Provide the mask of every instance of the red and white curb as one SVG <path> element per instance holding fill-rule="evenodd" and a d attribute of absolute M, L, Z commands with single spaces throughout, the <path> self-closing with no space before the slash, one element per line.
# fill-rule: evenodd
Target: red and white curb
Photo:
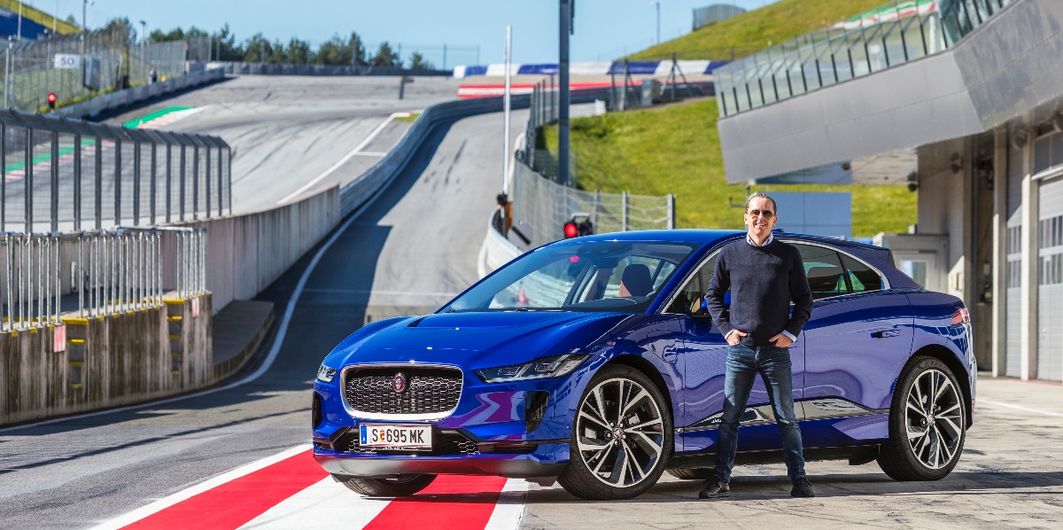
<path fill-rule="evenodd" d="M 528 482 L 497 477 L 441 475 L 423 491 L 411 497 L 395 499 L 363 497 L 334 481 L 313 459 L 310 445 L 301 445 L 245 465 L 100 524 L 97 529 L 137 528 L 141 529 L 190 527 L 205 529 L 260 528 L 303 528 L 336 525 L 341 527 L 374 529 L 423 527 L 502 530 L 517 528 L 523 514 Z M 426 513 L 431 513 L 431 523 L 425 521 Z"/>

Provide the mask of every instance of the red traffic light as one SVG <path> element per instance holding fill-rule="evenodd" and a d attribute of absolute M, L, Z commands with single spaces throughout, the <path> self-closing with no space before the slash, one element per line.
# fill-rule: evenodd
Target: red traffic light
<path fill-rule="evenodd" d="M 57 100 L 57 96 L 55 92 L 49 92 L 47 96 L 47 102 L 50 108 L 54 109 L 56 105 Z"/>
<path fill-rule="evenodd" d="M 579 234 L 579 230 L 576 223 L 572 221 L 564 223 L 564 234 L 565 238 L 571 238 L 575 237 Z"/>

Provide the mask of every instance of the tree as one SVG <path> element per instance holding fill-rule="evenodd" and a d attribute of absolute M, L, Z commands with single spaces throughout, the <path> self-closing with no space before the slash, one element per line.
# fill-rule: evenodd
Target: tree
<path fill-rule="evenodd" d="M 101 31 L 111 33 L 118 42 L 124 42 L 127 46 L 136 44 L 137 34 L 132 24 L 128 18 L 124 17 L 110 19 L 103 27 Z"/>
<path fill-rule="evenodd" d="M 247 62 L 268 62 L 273 55 L 273 46 L 261 33 L 257 33 L 250 38 L 244 43 L 243 48 L 245 51 L 243 60 Z"/>
<path fill-rule="evenodd" d="M 219 61 L 240 61 L 244 60 L 245 53 L 243 47 L 236 44 L 235 35 L 232 34 L 228 24 L 226 22 L 220 30 L 212 35 L 216 49 L 216 56 Z"/>
<path fill-rule="evenodd" d="M 334 35 L 330 39 L 320 45 L 317 52 L 314 56 L 314 62 L 318 64 L 331 65 L 346 65 L 350 64 L 352 59 L 350 48 L 338 35 Z"/>
<path fill-rule="evenodd" d="M 434 69 L 434 65 L 432 63 L 425 61 L 423 55 L 419 52 L 413 52 L 411 56 L 411 60 L 410 69 L 415 70 L 430 70 Z"/>
<path fill-rule="evenodd" d="M 370 61 L 370 64 L 375 67 L 391 67 L 400 66 L 400 60 L 398 56 L 387 41 L 384 41 L 379 47 L 376 53 Z"/>
<path fill-rule="evenodd" d="M 366 58 L 367 51 L 361 38 L 356 32 L 352 32 L 348 40 L 347 45 L 351 52 L 351 58 L 349 63 L 355 66 L 365 66 L 368 64 Z"/>
<path fill-rule="evenodd" d="M 293 37 L 290 41 L 285 52 L 285 62 L 295 64 L 306 64 L 310 63 L 313 55 L 310 46 L 309 42 Z"/>

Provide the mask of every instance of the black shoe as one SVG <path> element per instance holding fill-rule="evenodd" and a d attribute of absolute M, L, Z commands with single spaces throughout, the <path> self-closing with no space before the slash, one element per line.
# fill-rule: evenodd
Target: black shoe
<path fill-rule="evenodd" d="M 699 493 L 699 499 L 709 499 L 729 496 L 729 483 L 719 481 L 717 478 L 713 478 L 706 481 L 703 489 Z"/>
<path fill-rule="evenodd" d="M 797 497 L 808 498 L 816 496 L 815 490 L 806 477 L 802 476 L 794 480 L 791 492 L 791 497 Z"/>

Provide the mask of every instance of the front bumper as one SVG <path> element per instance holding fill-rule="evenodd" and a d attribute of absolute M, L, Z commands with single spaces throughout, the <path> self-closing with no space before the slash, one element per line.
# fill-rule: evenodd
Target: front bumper
<path fill-rule="evenodd" d="M 315 382 L 314 423 L 313 435 L 315 459 L 331 474 L 349 476 L 382 476 L 402 474 L 470 474 L 497 475 L 515 478 L 557 476 L 569 462 L 569 439 L 575 401 L 589 377 L 584 373 L 571 374 L 564 378 L 508 383 L 488 384 L 464 372 L 462 393 L 456 408 L 444 417 L 416 419 L 404 418 L 361 418 L 346 407 L 341 389 L 342 379 L 329 383 Z M 426 452 L 376 449 L 358 446 L 356 432 L 362 423 L 428 424 L 432 426 L 434 447 Z"/>
<path fill-rule="evenodd" d="M 567 464 L 544 459 L 534 454 L 524 455 L 425 456 L 415 455 L 376 455 L 370 456 L 354 455 L 314 448 L 314 459 L 331 474 L 342 476 L 387 476 L 405 474 L 454 474 L 495 475 L 514 478 L 558 476 Z M 568 443 L 540 447 L 547 455 L 562 452 L 568 457 Z"/>

